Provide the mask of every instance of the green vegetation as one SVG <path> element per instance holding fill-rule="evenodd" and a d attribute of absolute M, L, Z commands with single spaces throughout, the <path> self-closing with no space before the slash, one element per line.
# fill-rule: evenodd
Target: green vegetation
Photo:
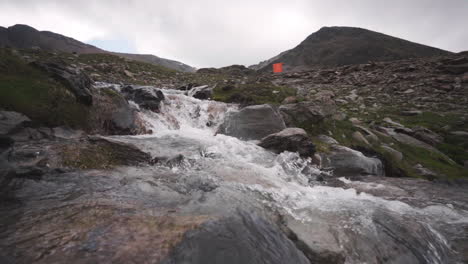
<path fill-rule="evenodd" d="M 89 113 L 88 107 L 78 103 L 74 95 L 64 86 L 60 83 L 53 80 L 45 73 L 31 66 L 7 49 L 0 49 L 0 105 L 6 110 L 21 112 L 35 121 L 42 124 L 50 126 L 66 125 L 72 127 L 85 127 L 86 123 L 86 119 Z"/>
<path fill-rule="evenodd" d="M 451 179 L 463 177 L 468 177 L 468 171 L 462 165 L 465 160 L 468 160 L 468 154 L 466 151 L 468 144 L 466 138 L 460 136 L 452 135 L 442 128 L 447 125 L 462 130 L 466 130 L 466 123 L 462 122 L 459 115 L 451 115 L 441 116 L 434 113 L 424 113 L 418 116 L 402 116 L 394 114 L 397 111 L 388 111 L 386 115 L 381 115 L 380 119 L 386 116 L 409 127 L 423 126 L 435 131 L 444 137 L 444 143 L 434 146 L 439 150 L 458 163 L 456 164 L 449 162 L 444 155 L 420 148 L 403 144 L 390 137 L 386 137 L 376 132 L 380 143 L 373 142 L 369 140 L 370 146 L 353 138 L 352 135 L 355 131 L 360 131 L 350 121 L 346 120 L 341 121 L 330 119 L 326 119 L 317 124 L 305 123 L 296 125 L 305 129 L 312 137 L 318 151 L 326 153 L 329 152 L 329 146 L 315 138 L 321 134 L 330 135 L 342 145 L 361 150 L 366 150 L 377 155 L 383 159 L 386 166 L 386 170 L 389 175 L 394 175 L 414 177 L 421 177 L 413 166 L 420 164 L 424 167 L 440 175 L 442 178 Z M 403 160 L 397 160 L 383 148 L 381 144 L 386 144 L 403 154 Z M 359 115 L 359 119 L 363 121 L 363 126 L 371 127 L 372 121 L 379 120 Z"/>

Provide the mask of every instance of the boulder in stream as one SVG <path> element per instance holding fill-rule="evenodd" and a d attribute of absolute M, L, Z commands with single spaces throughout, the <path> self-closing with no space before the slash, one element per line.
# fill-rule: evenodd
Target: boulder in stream
<path fill-rule="evenodd" d="M 245 140 L 259 140 L 266 136 L 280 131 L 286 128 L 283 120 L 278 112 L 271 106 L 267 104 L 255 105 L 246 107 L 237 112 L 232 112 L 227 115 L 223 124 L 218 129 L 218 133 L 236 137 Z"/>
<path fill-rule="evenodd" d="M 284 151 L 297 152 L 302 156 L 311 157 L 315 152 L 315 147 L 305 130 L 298 128 L 286 128 L 280 132 L 273 134 L 269 135 L 261 140 L 259 146 L 269 149 L 277 153 L 280 153 Z"/>

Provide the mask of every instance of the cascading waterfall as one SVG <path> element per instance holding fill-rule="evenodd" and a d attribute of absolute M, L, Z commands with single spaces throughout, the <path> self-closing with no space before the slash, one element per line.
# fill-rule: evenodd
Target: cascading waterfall
<path fill-rule="evenodd" d="M 154 133 L 150 135 L 117 137 L 123 140 L 133 143 L 154 156 L 170 158 L 179 155 L 183 155 L 183 161 L 169 167 L 172 171 L 187 177 L 197 174 L 206 177 L 224 187 L 239 193 L 250 193 L 262 204 L 283 214 L 288 221 L 290 228 L 297 233 L 299 238 L 318 251 L 331 251 L 345 255 L 347 263 L 377 263 L 381 262 L 394 263 L 446 263 L 454 261 L 452 257 L 455 253 L 441 229 L 448 225 L 466 226 L 468 222 L 468 212 L 461 210 L 456 210 L 446 204 L 433 204 L 428 206 L 416 207 L 395 199 L 386 199 L 349 188 L 331 187 L 314 180 L 323 172 L 311 165 L 310 160 L 300 158 L 297 154 L 285 152 L 278 155 L 257 146 L 255 141 L 243 141 L 226 135 L 216 134 L 216 129 L 229 111 L 236 111 L 238 106 L 211 101 L 195 99 L 184 95 L 181 91 L 164 90 L 166 98 L 159 113 L 142 110 L 141 114 Z M 365 189 L 372 190 L 388 190 L 387 185 L 362 182 L 354 182 Z M 339 181 L 349 185 L 349 180 L 343 178 Z"/>

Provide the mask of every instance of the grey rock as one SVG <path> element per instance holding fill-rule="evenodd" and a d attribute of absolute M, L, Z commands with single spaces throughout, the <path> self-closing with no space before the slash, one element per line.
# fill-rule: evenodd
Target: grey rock
<path fill-rule="evenodd" d="M 385 145 L 382 145 L 382 147 L 383 151 L 391 155 L 392 158 L 397 161 L 401 161 L 403 158 L 403 154 L 400 152 L 394 149 L 389 146 Z"/>
<path fill-rule="evenodd" d="M 456 136 L 468 137 L 468 132 L 464 131 L 453 131 L 449 133 Z"/>
<path fill-rule="evenodd" d="M 77 68 L 62 64 L 54 62 L 39 62 L 35 61 L 37 62 L 32 62 L 32 65 L 50 74 L 54 78 L 68 86 L 73 93 L 76 97 L 78 102 L 88 105 L 92 105 L 93 101 L 92 92 L 91 94 L 92 81 L 89 76 Z"/>
<path fill-rule="evenodd" d="M 217 133 L 224 134 L 246 140 L 259 140 L 266 136 L 280 131 L 286 128 L 283 120 L 278 112 L 269 105 L 266 104 L 262 105 L 257 105 L 246 107 L 236 112 L 232 112 L 227 115 L 223 123 L 218 129 Z"/>
<path fill-rule="evenodd" d="M 164 95 L 161 90 L 155 88 L 151 86 L 143 86 L 129 85 L 122 88 L 122 92 L 127 100 L 131 100 L 138 104 L 141 107 L 155 112 L 159 112 L 160 108 L 160 103 L 165 99 Z"/>
<path fill-rule="evenodd" d="M 286 128 L 280 132 L 270 135 L 262 139 L 258 146 L 271 150 L 277 153 L 280 153 L 284 151 L 297 152 L 302 156 L 312 156 L 315 152 L 315 147 L 305 130 L 298 128 Z"/>
<path fill-rule="evenodd" d="M 334 113 L 334 106 L 315 103 L 313 102 L 307 101 L 294 104 L 289 104 L 280 106 L 279 110 L 287 126 L 296 126 L 301 125 L 307 122 L 309 124 L 316 124 L 322 121 L 325 117 L 330 116 Z"/>
<path fill-rule="evenodd" d="M 421 115 L 422 113 L 422 111 L 416 110 L 406 110 L 408 111 L 403 111 L 402 110 L 401 115 L 406 116 L 414 116 Z"/>
<path fill-rule="evenodd" d="M 354 133 L 353 131 L 352 138 L 358 142 L 366 145 L 370 145 L 370 144 L 367 140 L 363 135 L 361 132 L 357 131 L 355 131 Z"/>
<path fill-rule="evenodd" d="M 334 144 L 338 144 L 340 143 L 333 138 L 329 136 L 321 134 L 322 135 L 318 135 L 317 138 L 320 141 L 324 143 L 332 145 Z"/>
<path fill-rule="evenodd" d="M 251 264 L 276 263 L 292 263 L 303 264 L 310 263 L 304 254 L 283 233 L 276 225 L 252 213 L 241 211 L 234 215 L 205 223 L 200 228 L 193 231 L 189 231 L 184 237 L 179 245 L 177 245 L 168 258 L 161 262 L 163 264 L 230 264 L 247 263 Z"/>
<path fill-rule="evenodd" d="M 209 85 L 203 85 L 205 86 L 200 86 L 192 88 L 188 93 L 188 95 L 201 100 L 206 100 L 211 98 L 212 96 L 213 91 L 213 87 L 207 86 Z"/>
<path fill-rule="evenodd" d="M 419 175 L 426 177 L 431 177 L 429 178 L 435 177 L 438 175 L 434 172 L 424 167 L 420 164 L 417 164 L 413 167 Z"/>
<path fill-rule="evenodd" d="M 8 134 L 16 132 L 22 128 L 26 125 L 32 121 L 27 117 L 22 114 L 16 112 L 8 111 L 0 111 L 0 135 L 8 135 Z"/>
<path fill-rule="evenodd" d="M 350 177 L 362 175 L 368 175 L 383 176 L 384 172 L 382 162 L 378 158 L 368 157 L 362 153 L 358 151 L 342 146 L 334 145 L 330 148 L 332 149 L 331 153 L 325 155 L 325 157 L 323 160 L 323 166 L 333 169 L 334 175 L 339 177 L 344 176 Z"/>

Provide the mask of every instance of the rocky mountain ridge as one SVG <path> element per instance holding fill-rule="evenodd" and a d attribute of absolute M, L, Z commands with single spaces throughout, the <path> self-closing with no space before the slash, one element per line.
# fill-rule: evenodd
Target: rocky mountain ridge
<path fill-rule="evenodd" d="M 282 62 L 285 70 L 298 70 L 318 66 L 322 67 L 358 64 L 366 63 L 370 61 L 377 62 L 443 55 L 449 55 L 450 52 L 435 48 L 419 44 L 362 28 L 344 27 L 324 27 L 309 36 L 295 48 L 285 51 L 278 55 L 270 59 L 249 67 L 252 69 L 259 70 L 264 69 L 269 71 L 273 63 Z"/>
<path fill-rule="evenodd" d="M 161 66 L 180 71 L 189 72 L 195 71 L 195 68 L 177 61 L 161 58 L 154 55 L 146 54 L 132 54 L 112 52 L 107 51 L 88 44 L 83 43 L 72 38 L 48 31 L 39 31 L 27 25 L 18 25 L 20 24 L 5 28 L 0 26 L 0 47 L 9 47 L 23 49 L 39 48 L 48 51 L 53 51 L 83 54 L 113 54 L 125 58 Z"/>

